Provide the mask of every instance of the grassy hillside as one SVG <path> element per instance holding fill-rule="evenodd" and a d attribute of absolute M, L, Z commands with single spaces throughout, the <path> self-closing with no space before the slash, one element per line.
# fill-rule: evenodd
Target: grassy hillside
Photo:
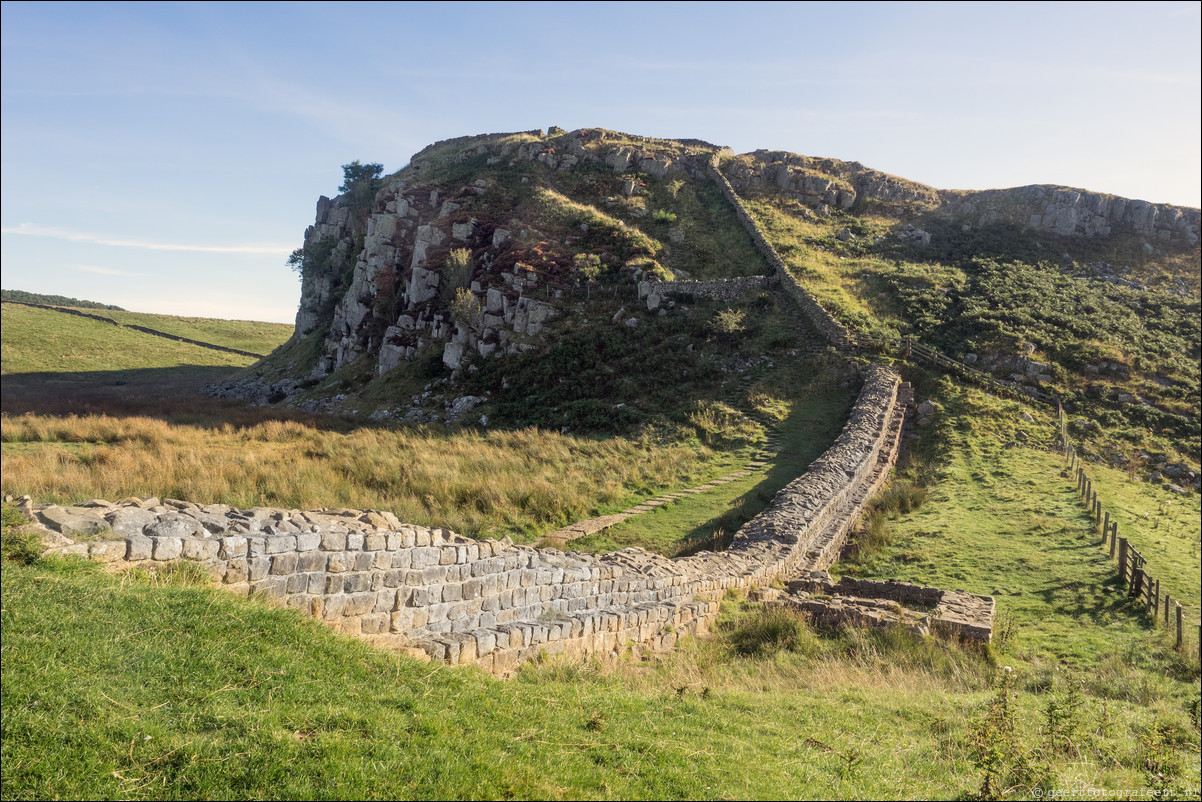
<path fill-rule="evenodd" d="M 1001 378 L 1015 378 L 1061 400 L 1073 421 L 1074 441 L 1090 459 L 1146 477 L 1174 464 L 1199 473 L 1202 405 L 1198 378 L 1202 364 L 1197 247 L 1167 246 L 1150 256 L 1124 238 L 1105 242 L 1024 231 L 1012 225 L 960 226 L 920 217 L 907 221 L 868 211 L 817 215 L 797 201 L 761 191 L 746 199 L 749 209 L 792 272 L 840 319 L 860 331 L 915 338 L 956 359 L 968 358 Z M 934 231 L 928 247 L 898 236 L 917 221 Z"/>
<path fill-rule="evenodd" d="M 82 300 L 65 296 L 34 293 L 18 290 L 0 290 L 0 301 L 11 301 L 25 303 L 41 304 L 85 309 L 103 309 L 121 311 L 122 307 L 86 300 Z"/>
<path fill-rule="evenodd" d="M 515 681 L 497 682 L 474 671 L 417 663 L 333 634 L 315 622 L 195 584 L 186 571 L 164 578 L 109 576 L 96 566 L 53 559 L 27 567 L 9 559 L 4 568 L 3 794 L 7 798 L 80 795 L 137 798 L 268 796 L 643 798 L 962 798 L 979 793 L 1030 797 L 1030 787 L 1183 790 L 1199 787 L 1198 664 L 1193 652 L 1178 656 L 1113 587 L 1114 568 L 1095 546 L 1088 521 L 1048 453 L 1024 447 L 1002 449 L 980 399 L 948 404 L 920 441 L 911 469 L 936 480 L 926 504 L 896 519 L 894 544 L 862 567 L 999 594 L 1002 619 L 994 649 L 984 654 L 960 651 L 904 634 L 823 633 L 731 598 L 716 639 L 690 643 L 670 658 L 604 667 L 551 662 L 527 666 Z M 8 532 L 5 551 L 20 557 L 19 538 Z"/>
<path fill-rule="evenodd" d="M 72 373 L 106 371 L 134 371 L 156 368 L 182 368 L 188 366 L 217 366 L 242 367 L 254 363 L 252 358 L 173 341 L 99 321 L 53 311 L 6 303 L 1 306 L 0 360 L 4 375 L 41 372 L 52 373 Z M 106 310 L 100 314 L 123 314 Z"/>
<path fill-rule="evenodd" d="M 287 341 L 294 331 L 293 325 L 268 322 L 187 317 L 118 311 L 102 313 L 124 325 L 137 325 L 198 341 L 263 355 L 267 355 Z"/>

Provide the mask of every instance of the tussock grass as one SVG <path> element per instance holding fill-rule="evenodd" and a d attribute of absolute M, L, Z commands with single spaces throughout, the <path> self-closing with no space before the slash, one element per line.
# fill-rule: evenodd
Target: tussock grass
<path fill-rule="evenodd" d="M 567 436 L 537 429 L 483 432 L 353 426 L 344 431 L 324 430 L 312 421 L 271 419 L 245 425 L 193 426 L 149 418 L 96 415 L 57 417 L 26 414 L 0 417 L 0 454 L 3 458 L 3 492 L 15 495 L 29 494 L 40 502 L 71 503 L 80 499 L 154 495 L 245 507 L 260 505 L 290 508 L 345 507 L 389 509 L 407 522 L 444 526 L 476 536 L 510 534 L 522 541 L 558 525 L 585 518 L 604 508 L 702 477 L 715 454 L 705 447 L 635 438 L 592 439 Z"/>
<path fill-rule="evenodd" d="M 730 630 L 727 637 L 735 653 L 747 656 L 770 654 L 782 651 L 806 653 L 812 653 L 818 649 L 817 639 L 799 614 L 779 607 L 764 607 L 746 617 Z"/>

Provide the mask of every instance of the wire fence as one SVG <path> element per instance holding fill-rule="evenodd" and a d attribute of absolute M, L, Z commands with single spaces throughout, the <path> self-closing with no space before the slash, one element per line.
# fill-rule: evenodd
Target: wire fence
<path fill-rule="evenodd" d="M 1104 507 L 1084 462 L 1077 453 L 1068 436 L 1067 418 L 1062 406 L 1058 405 L 1060 445 L 1064 453 L 1069 473 L 1075 481 L 1078 495 L 1092 516 L 1095 530 L 1101 533 L 1101 548 L 1108 548 L 1111 559 L 1117 561 L 1119 585 L 1126 589 L 1128 597 L 1136 601 L 1153 622 L 1159 622 L 1162 615 L 1164 624 L 1175 636 L 1175 649 L 1185 651 L 1187 635 L 1196 635 L 1194 647 L 1202 661 L 1202 624 L 1192 622 L 1187 624 L 1182 604 L 1169 593 L 1167 588 L 1162 588 L 1161 581 L 1153 576 L 1143 555 L 1127 537 L 1119 536 L 1119 524 Z"/>

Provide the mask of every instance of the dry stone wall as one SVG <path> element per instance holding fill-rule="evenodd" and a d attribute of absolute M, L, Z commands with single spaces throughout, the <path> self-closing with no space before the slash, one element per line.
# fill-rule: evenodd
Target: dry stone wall
<path fill-rule="evenodd" d="M 785 266 L 779 255 L 768 241 L 718 166 L 718 157 L 716 154 L 709 169 L 710 175 L 733 208 L 741 224 L 751 237 L 756 247 L 775 272 L 781 286 L 797 303 L 813 327 L 832 344 L 841 347 L 849 342 L 849 333 L 847 328 L 833 317 L 796 279 Z"/>
<path fill-rule="evenodd" d="M 674 560 L 637 549 L 594 555 L 515 545 L 508 541 L 476 541 L 445 530 L 406 525 L 385 511 L 238 509 L 173 500 L 129 499 L 114 503 L 96 500 L 69 507 L 26 508 L 46 527 L 57 551 L 115 563 L 151 563 L 182 559 L 203 563 L 218 582 L 233 592 L 266 596 L 371 641 L 453 663 L 474 663 L 503 674 L 540 652 L 606 656 L 630 649 L 669 649 L 683 633 L 703 634 L 718 613 L 718 601 L 727 590 L 763 587 L 805 566 L 833 523 L 842 525 L 853 519 L 885 462 L 891 464 L 900 432 L 895 425 L 899 380 L 893 371 L 878 366 L 871 371 L 842 434 L 805 474 L 781 490 L 765 511 L 743 527 L 725 553 L 706 552 Z"/>
<path fill-rule="evenodd" d="M 646 302 L 648 310 L 656 310 L 667 296 L 689 295 L 694 297 L 729 302 L 738 300 L 751 293 L 773 288 L 777 283 L 777 278 L 766 276 L 749 276 L 724 279 L 704 280 L 677 280 L 671 281 L 643 280 L 638 283 L 638 299 Z"/>
<path fill-rule="evenodd" d="M 990 642 L 995 601 L 993 597 L 969 593 L 959 589 L 952 591 L 891 580 L 881 581 L 842 577 L 836 583 L 826 571 L 803 572 L 801 579 L 786 582 L 784 591 L 769 591 L 764 601 L 803 612 L 815 623 L 830 627 L 853 626 L 861 628 L 884 629 L 900 625 L 922 635 L 934 634 L 958 641 L 983 645 Z"/>

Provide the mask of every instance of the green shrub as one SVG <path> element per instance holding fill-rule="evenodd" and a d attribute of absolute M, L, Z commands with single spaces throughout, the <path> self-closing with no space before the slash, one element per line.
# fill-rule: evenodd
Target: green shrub
<path fill-rule="evenodd" d="M 744 331 L 746 314 L 743 310 L 728 308 L 716 313 L 713 320 L 713 330 L 719 334 L 729 336 Z"/>

